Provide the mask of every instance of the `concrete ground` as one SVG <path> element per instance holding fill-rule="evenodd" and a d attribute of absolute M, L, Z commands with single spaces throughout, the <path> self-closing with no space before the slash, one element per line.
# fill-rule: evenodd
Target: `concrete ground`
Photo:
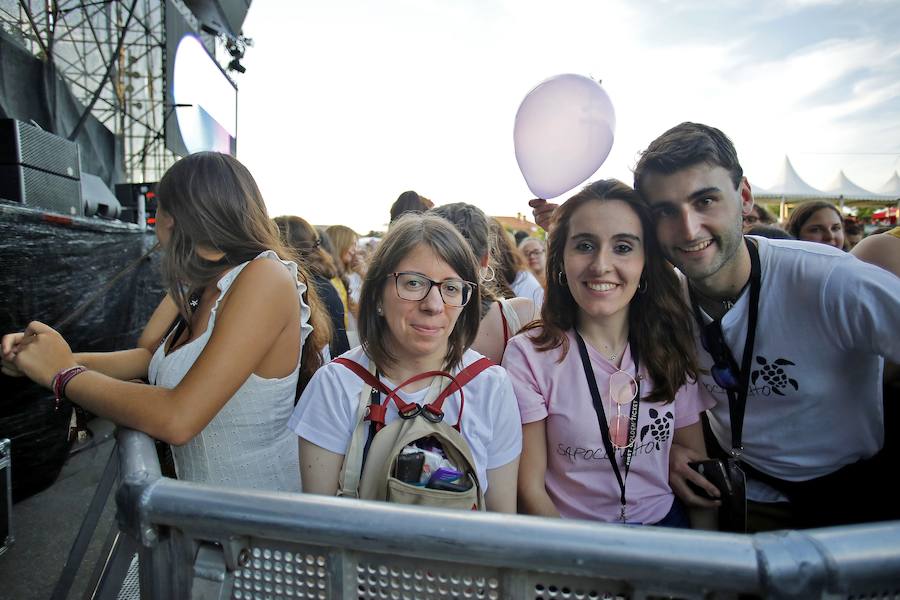
<path fill-rule="evenodd" d="M 50 598 L 115 444 L 112 423 L 96 419 L 88 425 L 95 435 L 69 458 L 56 482 L 44 491 L 13 505 L 13 531 L 15 542 L 4 555 L 0 556 L 0 600 L 45 600 Z M 68 598 L 75 599 L 83 596 L 89 583 L 115 515 L 114 494 L 111 493 Z"/>

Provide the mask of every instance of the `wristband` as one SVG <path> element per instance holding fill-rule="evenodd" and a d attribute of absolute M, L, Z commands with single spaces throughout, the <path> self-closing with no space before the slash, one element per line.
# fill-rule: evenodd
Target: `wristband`
<path fill-rule="evenodd" d="M 74 366 L 60 370 L 52 379 L 52 389 L 54 393 L 56 405 L 59 406 L 65 397 L 65 389 L 69 382 L 76 376 L 87 370 L 87 368 L 81 365 Z"/>

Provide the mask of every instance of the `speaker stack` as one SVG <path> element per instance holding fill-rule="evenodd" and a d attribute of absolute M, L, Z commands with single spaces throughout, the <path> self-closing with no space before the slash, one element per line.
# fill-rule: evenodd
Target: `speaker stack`
<path fill-rule="evenodd" d="M 28 124 L 12 119 L 0 119 L 0 198 L 67 216 L 82 216 L 84 212 L 80 181 L 81 177 L 79 148 L 76 143 Z"/>

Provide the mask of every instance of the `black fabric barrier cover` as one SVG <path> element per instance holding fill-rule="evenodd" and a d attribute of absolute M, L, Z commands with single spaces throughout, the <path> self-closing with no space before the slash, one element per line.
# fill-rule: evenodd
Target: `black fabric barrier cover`
<path fill-rule="evenodd" d="M 60 322 L 123 269 L 147 252 L 157 241 L 152 231 L 141 231 L 133 225 L 83 218 L 64 224 L 52 222 L 45 213 L 0 201 L 0 334 L 22 330 L 33 319 L 52 325 Z M 11 438 L 13 489 L 15 500 L 20 500 L 50 485 L 56 477 L 68 453 L 68 429 L 72 408 L 68 403 L 57 409 L 51 392 L 24 379 L 0 375 L 0 437 Z M 165 293 L 159 272 L 159 253 L 155 252 L 112 286 L 77 319 L 60 331 L 74 351 L 106 351 L 133 348 L 145 323 Z"/>
<path fill-rule="evenodd" d="M 32 120 L 45 130 L 65 138 L 73 131 L 84 109 L 72 93 L 53 65 L 45 63 L 33 56 L 9 36 L 0 30 L 0 118 L 12 118 L 27 122 Z M 82 170 L 99 177 L 111 188 L 124 180 L 122 161 L 124 154 L 120 142 L 95 116 L 89 116 L 76 140 L 81 152 Z"/>

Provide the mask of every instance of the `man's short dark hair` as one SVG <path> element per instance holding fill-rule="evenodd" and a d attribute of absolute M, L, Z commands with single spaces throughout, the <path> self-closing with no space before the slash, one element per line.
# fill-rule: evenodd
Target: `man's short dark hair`
<path fill-rule="evenodd" d="M 714 127 L 692 122 L 684 122 L 667 131 L 653 141 L 642 154 L 634 170 L 634 188 L 640 191 L 644 179 L 649 172 L 670 175 L 686 168 L 705 163 L 714 166 L 720 166 L 729 171 L 735 190 L 739 186 L 743 175 L 743 170 L 738 160 L 736 151 L 732 142 L 723 132 Z"/>

